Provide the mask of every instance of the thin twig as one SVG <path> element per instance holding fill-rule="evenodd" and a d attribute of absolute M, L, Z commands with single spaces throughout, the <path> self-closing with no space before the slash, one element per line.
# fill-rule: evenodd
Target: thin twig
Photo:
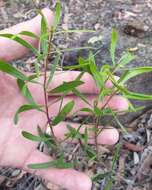
<path fill-rule="evenodd" d="M 47 120 L 47 122 L 50 128 L 52 135 L 56 142 L 56 138 L 54 133 L 53 128 L 50 122 L 50 118 L 49 114 L 48 103 L 47 86 L 47 71 L 49 60 L 49 53 L 51 50 L 51 45 L 52 43 L 49 43 L 48 48 L 48 53 L 46 57 L 45 56 L 44 65 L 44 77 L 43 88 L 44 94 L 45 108 Z M 52 40 L 53 35 L 53 31 L 51 29 L 49 36 L 49 41 L 51 42 Z"/>

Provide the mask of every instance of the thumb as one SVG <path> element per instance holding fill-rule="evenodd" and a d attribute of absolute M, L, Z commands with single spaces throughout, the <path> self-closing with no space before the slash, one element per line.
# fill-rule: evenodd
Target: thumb
<path fill-rule="evenodd" d="M 83 173 L 77 171 L 73 169 L 58 169 L 54 168 L 46 169 L 34 170 L 27 168 L 28 163 L 29 164 L 36 163 L 41 163 L 50 161 L 50 156 L 45 155 L 44 153 L 40 152 L 37 150 L 35 150 L 29 157 L 26 161 L 23 167 L 23 169 L 31 173 L 35 173 L 36 175 L 40 176 L 45 179 L 49 181 L 54 184 L 67 189 L 68 190 L 91 190 L 92 183 L 89 177 Z"/>
<path fill-rule="evenodd" d="M 3 59 L 7 61 L 11 61 L 14 59 L 20 58 L 21 57 L 28 52 L 28 49 L 24 47 L 18 43 L 12 40 L 1 37 L 0 38 L 0 45 L 1 43 L 0 50 L 0 59 Z M 6 33 L 17 34 L 21 32 L 22 31 L 29 31 L 36 34 L 36 35 L 40 35 L 41 27 L 41 16 L 39 15 L 34 18 L 28 21 L 24 22 L 21 23 L 4 30 L 0 31 L 0 33 Z M 53 13 L 50 9 L 46 8 L 42 10 L 42 12 L 46 18 L 47 22 L 48 22 L 48 26 L 52 26 L 51 25 L 53 21 Z M 38 43 L 38 40 L 27 36 L 21 36 L 22 38 L 32 45 L 36 47 L 37 47 Z"/>

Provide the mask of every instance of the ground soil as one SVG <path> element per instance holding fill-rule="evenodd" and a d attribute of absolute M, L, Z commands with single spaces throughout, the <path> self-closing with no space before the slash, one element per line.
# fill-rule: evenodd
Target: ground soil
<path fill-rule="evenodd" d="M 62 22 L 59 28 L 68 29 L 93 29 L 97 32 L 93 34 L 80 34 L 64 35 L 56 39 L 55 43 L 61 48 L 70 47 L 78 47 L 88 45 L 88 40 L 95 35 L 103 37 L 102 44 L 100 51 L 96 58 L 99 67 L 105 63 L 112 64 L 109 55 L 109 47 L 111 30 L 114 26 L 119 32 L 119 41 L 117 49 L 117 56 L 119 57 L 122 52 L 130 47 L 138 57 L 134 62 L 129 65 L 130 68 L 140 66 L 152 66 L 152 0 L 114 0 L 62 0 L 62 9 L 63 7 Z M 129 135 L 122 135 L 120 142 L 122 146 L 121 155 L 118 162 L 117 169 L 117 173 L 115 177 L 116 181 L 111 190 L 152 190 L 152 175 L 151 171 L 152 159 L 152 102 L 133 102 L 137 105 L 144 105 L 147 107 L 141 112 L 121 116 L 120 119 L 125 126 L 129 128 L 130 132 Z M 15 24 L 24 20 L 27 20 L 35 16 L 35 7 L 31 0 L 0 0 L 0 29 L 2 29 Z M 5 178 L 0 178 L 1 184 L 0 189 L 39 189 L 46 189 L 42 182 L 36 185 L 38 180 L 27 174 L 19 171 L 17 183 L 13 184 Z M 82 164 L 79 169 L 83 169 L 88 173 L 96 173 L 102 171 L 108 171 L 111 163 L 112 156 L 107 147 L 105 149 L 101 148 L 102 156 L 102 161 L 104 164 L 96 164 L 96 168 L 93 172 L 93 167 L 89 167 L 78 148 L 77 156 L 81 156 Z M 135 78 L 128 83 L 128 87 L 132 90 L 149 94 L 152 94 L 152 74 L 150 73 Z M 86 56 L 87 52 L 86 50 L 80 52 L 72 51 L 64 54 L 63 64 L 68 65 L 75 64 L 79 55 Z M 30 71 L 31 67 L 30 63 L 31 57 L 13 62 L 19 68 Z M 39 9 L 48 6 L 54 9 L 54 0 L 50 1 L 46 0 L 41 1 L 37 0 L 36 4 Z M 94 184 L 93 190 L 103 189 L 106 179 L 104 179 L 99 182 Z M 13 170 L 8 169 L 12 172 L 1 176 L 7 176 L 11 177 Z M 32 179 L 34 179 L 33 186 L 29 187 L 28 186 Z M 28 64 L 25 68 L 23 61 Z M 1 168 L 1 173 L 4 174 L 4 172 Z M 27 184 L 24 182 L 26 178 Z"/>

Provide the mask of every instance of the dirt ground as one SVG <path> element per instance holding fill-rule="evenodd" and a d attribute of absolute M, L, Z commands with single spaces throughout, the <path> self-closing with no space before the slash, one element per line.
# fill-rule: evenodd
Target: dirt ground
<path fill-rule="evenodd" d="M 114 26 L 119 32 L 119 43 L 117 49 L 117 57 L 126 49 L 131 48 L 138 57 L 129 67 L 144 66 L 152 66 L 152 0 L 71 0 L 62 0 L 62 23 L 60 24 L 60 28 L 65 29 L 92 29 L 96 30 L 96 34 L 76 34 L 60 36 L 55 42 L 59 47 L 76 47 L 85 46 L 90 38 L 95 35 L 103 37 L 101 50 L 97 57 L 97 63 L 99 67 L 105 63 L 112 64 L 109 55 L 109 47 L 111 30 Z M 147 107 L 144 111 L 132 114 L 128 114 L 119 118 L 125 126 L 129 127 L 130 135 L 121 135 L 120 142 L 122 145 L 121 156 L 116 170 L 115 183 L 111 190 L 152 190 L 152 102 L 133 102 L 137 105 L 144 105 Z M 35 14 L 35 7 L 31 0 L 0 0 L 0 29 L 2 29 L 33 17 Z M 44 184 L 39 182 L 39 180 L 30 175 L 17 170 L 17 183 L 8 180 L 3 176 L 7 176 L 11 177 L 13 170 L 9 170 L 9 172 L 5 172 L 1 169 L 2 178 L 0 178 L 0 189 L 14 189 L 18 190 L 25 189 L 47 189 Z M 152 94 L 152 74 L 150 73 L 135 78 L 128 83 L 129 88 L 132 90 L 149 94 Z M 108 171 L 112 156 L 107 147 L 105 149 L 101 149 L 102 155 L 102 162 L 105 162 L 104 166 L 98 165 L 95 171 L 87 167 L 84 159 L 84 164 L 88 173 L 97 173 L 103 171 Z M 73 51 L 64 54 L 63 64 L 66 65 L 75 64 L 80 54 L 85 56 L 87 52 L 85 50 L 80 52 Z M 16 67 L 26 70 L 31 70 L 30 62 L 28 66 L 29 57 L 21 60 L 15 61 Z M 54 8 L 55 0 L 50 1 L 46 0 L 35 0 L 36 4 L 39 9 L 47 6 Z M 103 189 L 106 178 L 94 184 L 93 190 Z M 27 65 L 25 69 L 23 66 L 23 61 L 26 61 Z M 32 180 L 34 181 L 30 188 L 28 185 Z M 78 151 L 77 156 L 81 157 L 81 153 Z M 25 185 L 25 178 L 27 183 Z"/>

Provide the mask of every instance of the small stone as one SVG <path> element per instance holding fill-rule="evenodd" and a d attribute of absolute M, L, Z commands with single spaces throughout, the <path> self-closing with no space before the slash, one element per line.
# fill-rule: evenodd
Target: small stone
<path fill-rule="evenodd" d="M 21 170 L 20 169 L 16 169 L 12 172 L 11 176 L 14 177 L 18 176 L 21 172 Z"/>
<path fill-rule="evenodd" d="M 139 160 L 139 155 L 135 152 L 133 153 L 134 157 L 134 163 L 135 165 L 139 163 L 140 159 Z"/>
<path fill-rule="evenodd" d="M 99 30 L 100 28 L 100 23 L 96 23 L 94 26 L 95 30 Z"/>
<path fill-rule="evenodd" d="M 146 34 L 146 32 L 148 29 L 145 24 L 137 20 L 135 21 L 131 21 L 126 24 L 124 28 L 124 33 L 131 36 L 140 38 L 144 38 Z"/>

